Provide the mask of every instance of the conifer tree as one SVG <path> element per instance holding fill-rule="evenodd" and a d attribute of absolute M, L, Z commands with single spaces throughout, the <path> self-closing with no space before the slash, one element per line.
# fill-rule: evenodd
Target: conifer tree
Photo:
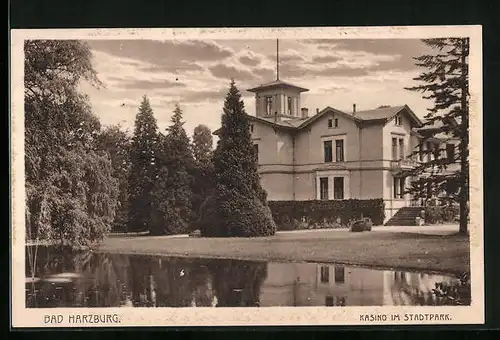
<path fill-rule="evenodd" d="M 129 180 L 130 199 L 129 214 L 129 231 L 143 231 L 148 230 L 150 224 L 151 212 L 151 194 L 157 175 L 156 155 L 158 134 L 157 133 L 157 124 L 148 97 L 144 95 L 136 117 L 134 134 L 131 145 L 130 154 L 130 158 L 131 166 Z"/>
<path fill-rule="evenodd" d="M 276 227 L 267 204 L 267 194 L 260 185 L 258 171 L 257 156 L 254 150 L 249 131 L 249 122 L 240 93 L 232 80 L 224 105 L 219 140 L 213 157 L 215 178 L 215 187 L 213 196 L 202 205 L 202 234 L 206 236 L 241 237 L 249 237 L 274 235 Z"/>
<path fill-rule="evenodd" d="M 414 176 L 418 178 L 408 191 L 418 198 L 424 195 L 422 188 L 427 188 L 424 194 L 439 194 L 445 192 L 448 199 L 459 203 L 460 213 L 460 233 L 467 233 L 469 210 L 469 161 L 468 157 L 469 133 L 469 87 L 468 72 L 469 38 L 439 38 L 435 39 L 423 39 L 424 43 L 436 51 L 434 54 L 424 55 L 414 58 L 417 66 L 428 69 L 413 80 L 424 83 L 407 89 L 423 93 L 423 98 L 432 100 L 434 104 L 425 117 L 425 133 L 415 154 L 420 153 L 423 160 L 416 168 L 405 173 L 406 176 Z M 442 145 L 447 145 L 453 149 L 447 152 L 448 157 L 441 157 L 447 150 L 443 148 L 428 149 L 424 146 L 427 141 L 434 138 L 442 140 Z M 452 169 L 451 165 L 457 163 L 461 164 L 457 170 Z M 431 154 L 434 157 L 423 157 Z"/>
<path fill-rule="evenodd" d="M 171 120 L 172 124 L 167 129 L 167 135 L 162 138 L 161 146 L 158 151 L 159 172 L 155 187 L 153 191 L 154 198 L 153 225 L 151 229 L 151 233 L 156 235 L 169 234 L 175 234 L 186 232 L 192 217 L 191 206 L 192 192 L 191 194 L 192 176 L 192 171 L 194 164 L 192 152 L 189 139 L 183 126 L 182 115 L 182 110 L 177 105 Z"/>
<path fill-rule="evenodd" d="M 192 189 L 193 195 L 192 203 L 194 216 L 199 218 L 199 210 L 204 200 L 210 195 L 213 188 L 213 164 L 212 160 L 213 150 L 213 138 L 210 129 L 206 126 L 200 124 L 194 128 L 192 146 L 195 165 L 193 172 L 193 185 Z"/>

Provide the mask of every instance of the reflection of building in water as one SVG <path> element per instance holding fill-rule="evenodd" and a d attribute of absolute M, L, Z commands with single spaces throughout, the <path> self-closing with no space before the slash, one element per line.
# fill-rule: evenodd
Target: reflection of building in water
<path fill-rule="evenodd" d="M 450 283 L 457 280 L 453 278 L 441 275 L 432 275 L 424 273 L 393 271 L 384 271 L 384 305 L 434 305 L 438 304 L 436 297 L 432 292 L 435 287 L 436 283 L 443 282 Z"/>
<path fill-rule="evenodd" d="M 212 278 L 208 275 L 204 281 L 197 284 L 193 289 L 192 294 L 191 307 L 215 307 L 217 303 L 217 300 L 213 290 L 212 282 Z"/>
<path fill-rule="evenodd" d="M 269 263 L 268 268 L 268 275 L 261 288 L 260 306 L 369 306 L 392 305 L 435 305 L 432 290 L 436 282 L 449 281 L 453 280 L 447 277 L 415 273 L 376 270 L 356 267 L 347 267 L 340 265 L 328 265 L 301 263 Z"/>
<path fill-rule="evenodd" d="M 361 268 L 346 267 L 339 265 L 328 265 L 273 263 L 268 265 L 268 276 L 261 288 L 261 306 L 287 305 L 292 306 L 333 306 L 356 305 L 382 305 L 383 277 L 382 272 Z"/>

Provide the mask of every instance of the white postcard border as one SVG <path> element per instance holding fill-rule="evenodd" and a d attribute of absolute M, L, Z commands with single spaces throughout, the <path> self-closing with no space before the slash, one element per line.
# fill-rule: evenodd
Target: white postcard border
<path fill-rule="evenodd" d="M 11 31 L 11 175 L 12 223 L 11 236 L 12 256 L 11 299 L 12 303 L 11 318 L 13 327 L 89 327 L 164 326 L 247 326 L 266 325 L 270 326 L 289 325 L 379 325 L 442 324 L 484 324 L 484 263 L 483 240 L 482 99 L 482 26 L 394 26 L 388 27 L 310 28 L 226 28 L 154 29 L 35 29 Z M 24 66 L 23 41 L 29 39 L 148 39 L 155 40 L 184 39 L 343 39 L 385 39 L 389 38 L 414 39 L 451 36 L 470 36 L 469 77 L 471 97 L 470 106 L 470 247 L 472 306 L 428 307 L 344 307 L 340 308 L 324 307 L 200 308 L 75 308 L 35 309 L 25 308 L 25 226 L 24 221 L 25 201 L 24 184 L 24 86 L 23 82 Z M 70 315 L 109 315 L 116 321 L 80 324 L 69 323 Z M 405 314 L 448 314 L 452 320 L 405 320 Z M 44 322 L 45 315 L 61 315 L 64 321 L 57 324 L 48 324 Z M 360 315 L 373 315 L 388 319 L 375 321 L 360 321 Z M 395 319 L 394 315 L 399 315 L 399 320 Z"/>

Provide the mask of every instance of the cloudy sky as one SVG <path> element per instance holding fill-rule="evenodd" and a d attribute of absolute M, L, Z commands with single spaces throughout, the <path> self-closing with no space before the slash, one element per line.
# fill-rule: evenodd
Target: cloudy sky
<path fill-rule="evenodd" d="M 184 112 L 185 128 L 190 136 L 195 125 L 204 124 L 214 130 L 219 127 L 224 97 L 232 77 L 242 93 L 247 112 L 255 115 L 253 94 L 245 90 L 276 79 L 276 40 L 153 41 L 149 40 L 89 40 L 94 56 L 95 68 L 105 88 L 96 89 L 82 83 L 82 90 L 90 96 L 94 112 L 99 116 L 103 125 L 120 124 L 131 132 L 142 96 L 146 94 L 149 98 L 159 127 L 162 131 L 169 125 L 174 105 L 179 103 Z M 311 40 L 280 40 L 280 79 L 311 90 L 302 94 L 301 107 L 309 107 L 310 113 L 328 106 L 347 111 L 352 110 L 352 104 L 356 102 L 358 110 L 375 108 L 381 105 L 399 105 L 408 104 L 421 118 L 431 103 L 421 98 L 420 94 L 408 91 L 403 87 L 414 85 L 413 78 L 421 71 L 415 67 L 412 58 L 429 51 L 419 40 L 332 40 Z"/>

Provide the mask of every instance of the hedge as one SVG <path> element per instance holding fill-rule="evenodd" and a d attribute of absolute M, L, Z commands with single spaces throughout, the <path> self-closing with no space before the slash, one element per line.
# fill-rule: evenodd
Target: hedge
<path fill-rule="evenodd" d="M 279 230 L 284 230 L 301 229 L 326 226 L 331 227 L 346 227 L 350 220 L 355 220 L 364 217 L 370 217 L 374 225 L 382 225 L 385 217 L 385 205 L 382 199 L 359 200 L 355 199 L 349 199 L 347 200 L 320 200 L 298 201 L 269 201 L 268 203 L 274 220 Z"/>
<path fill-rule="evenodd" d="M 456 205 L 449 205 L 444 206 L 426 206 L 424 212 L 424 217 L 425 223 L 430 224 L 449 223 L 453 223 L 457 221 L 459 214 L 459 207 Z"/>

